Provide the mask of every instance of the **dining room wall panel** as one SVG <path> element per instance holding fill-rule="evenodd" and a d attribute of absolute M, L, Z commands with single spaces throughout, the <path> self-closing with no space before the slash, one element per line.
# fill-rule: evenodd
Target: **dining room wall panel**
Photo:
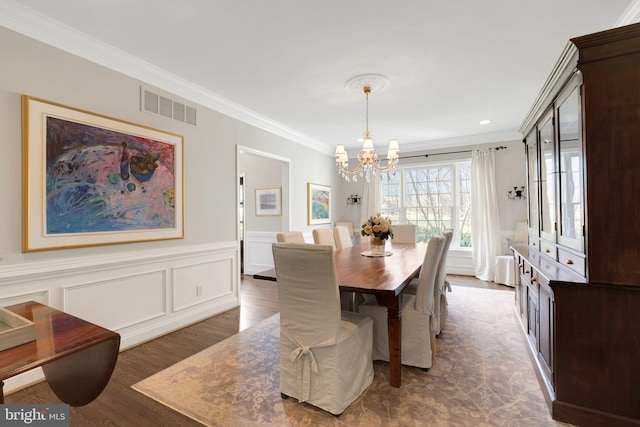
<path fill-rule="evenodd" d="M 232 296 L 238 283 L 233 279 L 236 272 L 236 266 L 232 257 L 217 257 L 210 256 L 189 259 L 187 264 L 175 266 L 172 270 L 173 274 L 173 311 L 180 311 L 208 301 Z"/>
<path fill-rule="evenodd" d="M 83 275 L 68 278 L 69 281 L 80 279 L 76 284 L 62 286 L 63 298 L 63 311 L 71 313 L 75 316 L 91 322 L 108 329 L 119 331 L 163 316 L 167 313 L 166 302 L 167 276 L 165 267 L 159 266 L 151 266 L 140 272 L 142 266 L 136 266 L 135 269 L 130 268 L 116 271 L 106 271 L 101 274 L 102 279 L 87 277 Z M 122 299 L 120 295 L 127 295 L 127 299 Z"/>
<path fill-rule="evenodd" d="M 5 306 L 32 300 L 61 309 L 83 319 L 118 332 L 122 337 L 121 350 L 136 345 L 208 317 L 238 306 L 239 302 L 239 280 L 236 274 L 238 262 L 236 241 L 214 244 L 133 252 L 114 253 L 108 256 L 88 256 L 10 265 L 0 265 L 0 305 Z M 209 278 L 214 287 L 209 287 L 203 282 L 203 294 L 187 302 L 184 296 L 194 276 Z M 8 383 L 20 387 L 32 380 L 32 375 L 24 375 L 24 381 L 18 378 Z M 13 386 L 7 385 L 5 391 L 10 392 Z M 177 302 L 178 306 L 174 311 L 173 304 Z"/>

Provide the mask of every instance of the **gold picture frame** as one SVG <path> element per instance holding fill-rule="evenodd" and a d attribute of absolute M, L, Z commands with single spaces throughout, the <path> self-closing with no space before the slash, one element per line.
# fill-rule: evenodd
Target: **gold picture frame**
<path fill-rule="evenodd" d="M 255 194 L 256 216 L 282 216 L 282 203 L 281 186 L 274 186 L 272 187 L 263 187 L 255 189 Z"/>
<path fill-rule="evenodd" d="M 307 184 L 307 195 L 308 225 L 314 225 L 331 223 L 331 187 L 325 185 L 310 183 Z"/>
<path fill-rule="evenodd" d="M 29 96 L 22 95 L 23 180 L 23 252 L 184 238 L 183 140 L 181 136 Z"/>

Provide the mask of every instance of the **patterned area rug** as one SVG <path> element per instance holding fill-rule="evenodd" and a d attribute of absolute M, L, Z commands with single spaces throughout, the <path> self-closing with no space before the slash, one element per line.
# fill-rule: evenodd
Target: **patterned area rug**
<path fill-rule="evenodd" d="M 341 415 L 337 417 L 307 404 L 299 404 L 293 399 L 282 400 L 279 391 L 279 315 L 274 316 L 134 385 L 134 389 L 163 404 L 207 426 L 403 426 L 568 426 L 551 419 L 525 347 L 525 343 L 514 313 L 513 291 L 494 290 L 455 286 L 449 297 L 449 313 L 446 329 L 437 341 L 438 346 L 435 364 L 427 373 L 417 368 L 402 367 L 402 388 L 392 388 L 389 384 L 388 363 L 374 362 L 375 377 L 371 386 Z"/>

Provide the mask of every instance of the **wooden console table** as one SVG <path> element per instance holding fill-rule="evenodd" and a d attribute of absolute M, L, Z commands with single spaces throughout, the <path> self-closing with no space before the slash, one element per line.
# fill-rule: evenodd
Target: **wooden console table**
<path fill-rule="evenodd" d="M 3 381 L 14 376 L 41 366 L 48 384 L 60 400 L 72 406 L 81 406 L 90 403 L 103 391 L 111 376 L 117 359 L 120 343 L 120 335 L 114 332 L 45 305 L 33 301 L 4 308 L 36 323 L 36 340 L 0 352 L 0 403 L 4 403 Z"/>

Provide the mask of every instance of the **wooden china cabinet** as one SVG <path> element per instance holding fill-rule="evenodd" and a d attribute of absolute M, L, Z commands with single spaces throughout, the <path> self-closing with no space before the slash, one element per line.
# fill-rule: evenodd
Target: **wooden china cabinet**
<path fill-rule="evenodd" d="M 554 419 L 582 426 L 640 426 L 640 23 L 571 39 L 520 129 L 525 138 L 529 217 L 529 244 L 513 247 L 519 274 L 516 290 L 516 308 L 526 335 L 537 373 Z"/>

